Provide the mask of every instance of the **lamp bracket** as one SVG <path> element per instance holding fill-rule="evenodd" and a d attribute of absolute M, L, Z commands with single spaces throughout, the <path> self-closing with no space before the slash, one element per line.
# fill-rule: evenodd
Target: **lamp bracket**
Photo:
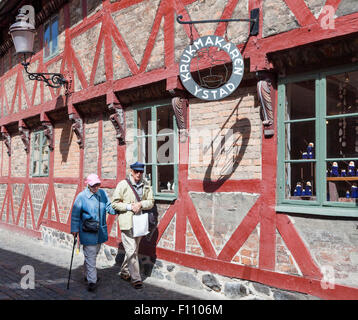
<path fill-rule="evenodd" d="M 58 88 L 62 86 L 65 86 L 67 91 L 69 83 L 64 77 L 61 73 L 32 73 L 28 71 L 29 62 L 22 62 L 22 64 L 30 80 L 44 81 L 47 85 L 53 88 Z"/>

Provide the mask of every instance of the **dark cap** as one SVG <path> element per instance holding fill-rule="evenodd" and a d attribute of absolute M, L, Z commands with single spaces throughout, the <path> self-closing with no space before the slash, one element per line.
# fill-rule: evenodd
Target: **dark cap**
<path fill-rule="evenodd" d="M 130 165 L 131 170 L 132 169 L 138 171 L 144 171 L 144 166 L 145 166 L 144 164 L 139 162 L 136 162 Z"/>

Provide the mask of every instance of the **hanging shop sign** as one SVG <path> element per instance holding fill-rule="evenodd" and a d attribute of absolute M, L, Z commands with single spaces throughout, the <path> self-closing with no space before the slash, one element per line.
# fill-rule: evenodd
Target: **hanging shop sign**
<path fill-rule="evenodd" d="M 183 85 L 191 94 L 200 99 L 205 100 L 219 100 L 227 97 L 234 92 L 239 85 L 242 79 L 244 71 L 244 60 L 239 50 L 234 43 L 228 42 L 221 36 L 212 35 L 210 36 L 206 36 L 196 39 L 193 43 L 186 47 L 181 56 L 179 64 L 179 72 L 181 81 Z M 232 70 L 230 78 L 225 83 L 220 83 L 220 87 L 211 88 L 207 86 L 199 85 L 193 78 L 191 72 L 191 63 L 193 59 L 198 57 L 197 55 L 200 50 L 211 47 L 215 47 L 224 51 L 229 55 L 232 63 Z"/>

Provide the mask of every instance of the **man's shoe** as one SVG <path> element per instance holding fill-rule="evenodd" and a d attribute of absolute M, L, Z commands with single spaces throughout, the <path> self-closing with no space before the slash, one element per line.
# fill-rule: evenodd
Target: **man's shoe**
<path fill-rule="evenodd" d="M 97 282 L 95 283 L 88 283 L 88 284 L 87 288 L 89 292 L 91 292 L 95 291 L 98 286 L 100 279 L 101 278 L 97 278 Z"/>

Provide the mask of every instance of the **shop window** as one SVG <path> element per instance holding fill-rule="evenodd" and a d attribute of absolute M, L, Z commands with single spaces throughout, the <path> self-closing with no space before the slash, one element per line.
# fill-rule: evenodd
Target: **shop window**
<path fill-rule="evenodd" d="M 137 109 L 135 120 L 137 132 L 135 139 L 137 160 L 146 164 L 145 169 L 145 175 L 147 179 L 151 181 L 153 188 L 154 195 L 156 199 L 166 199 L 171 200 L 177 198 L 178 182 L 178 138 L 177 129 L 174 112 L 171 104 L 164 103 L 147 106 L 142 106 Z"/>
<path fill-rule="evenodd" d="M 44 51 L 43 56 L 44 54 L 44 59 L 47 60 L 51 58 L 57 54 L 58 52 L 58 16 L 53 16 L 49 21 L 44 24 L 44 41 L 43 45 Z"/>
<path fill-rule="evenodd" d="M 277 211 L 309 213 L 327 215 L 358 216 L 358 194 L 358 67 L 353 67 L 336 71 L 322 72 L 318 74 L 281 79 L 279 86 L 278 139 L 278 202 Z"/>
<path fill-rule="evenodd" d="M 31 175 L 34 177 L 41 177 L 49 175 L 49 153 L 48 140 L 44 134 L 44 131 L 40 131 L 33 133 L 32 140 L 31 168 Z"/>

